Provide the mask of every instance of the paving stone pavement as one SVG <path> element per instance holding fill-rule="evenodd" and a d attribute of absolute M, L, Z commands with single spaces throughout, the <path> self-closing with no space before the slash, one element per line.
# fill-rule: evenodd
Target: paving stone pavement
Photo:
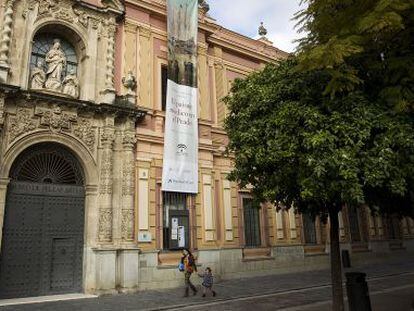
<path fill-rule="evenodd" d="M 219 295 L 215 298 L 211 297 L 202 298 L 200 294 L 183 299 L 183 288 L 178 289 L 143 291 L 138 293 L 109 296 L 104 296 L 94 299 L 89 299 L 53 302 L 27 305 L 20 305 L 0 307 L 0 311 L 86 311 L 126 311 L 149 310 L 171 310 L 175 309 L 186 310 L 280 310 L 300 307 L 296 310 L 312 310 L 312 304 L 322 303 L 318 310 L 329 310 L 329 304 L 324 303 L 331 298 L 329 283 L 330 279 L 329 270 L 313 271 L 274 275 L 269 275 L 258 277 L 228 280 L 215 284 L 215 289 Z M 381 291 L 394 287 L 409 286 L 401 289 L 402 294 L 398 292 L 389 292 L 388 296 L 392 295 L 396 299 L 405 293 L 410 293 L 410 286 L 414 284 L 414 257 L 406 257 L 380 264 L 373 264 L 362 266 L 352 269 L 368 273 L 370 291 Z M 399 310 L 394 308 L 393 311 L 411 311 L 409 310 Z M 302 307 L 309 304 L 310 309 Z M 414 297 L 414 288 L 412 297 Z"/>

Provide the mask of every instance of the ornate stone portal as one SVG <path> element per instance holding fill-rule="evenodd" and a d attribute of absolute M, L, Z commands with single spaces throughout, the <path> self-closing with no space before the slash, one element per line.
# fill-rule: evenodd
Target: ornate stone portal
<path fill-rule="evenodd" d="M 135 178 L 135 133 L 136 121 L 146 113 L 135 106 L 137 80 L 131 72 L 124 80 L 127 93 L 131 98 L 131 105 L 125 105 L 125 93 L 116 94 L 114 80 L 115 33 L 125 9 L 121 1 L 101 1 L 92 2 L 73 0 L 31 0 L 25 1 L 5 0 L 0 23 L 0 185 L 0 226 L 3 220 L 9 177 L 9 167 L 13 165 L 14 157 L 33 144 L 59 144 L 74 152 L 85 172 L 85 220 L 84 247 L 85 251 L 83 279 L 79 280 L 85 292 L 93 292 L 100 289 L 114 288 L 112 279 L 102 269 L 108 264 L 115 248 L 119 249 L 124 261 L 126 251 L 129 258 L 135 256 L 134 263 L 138 264 L 138 251 L 136 247 Z M 120 273 L 108 266 L 107 272 L 116 274 Z M 132 287 L 138 282 L 134 279 L 132 284 L 127 286 Z"/>

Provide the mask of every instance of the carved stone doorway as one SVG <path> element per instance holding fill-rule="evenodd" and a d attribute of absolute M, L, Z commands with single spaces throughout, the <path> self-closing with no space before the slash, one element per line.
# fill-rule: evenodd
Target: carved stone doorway
<path fill-rule="evenodd" d="M 0 298 L 12 298 L 81 292 L 82 288 L 83 245 L 84 227 L 84 209 L 85 197 L 83 173 L 77 160 L 70 151 L 58 144 L 38 144 L 24 151 L 17 159 L 12 167 L 10 174 L 11 181 L 8 187 L 0 259 Z"/>

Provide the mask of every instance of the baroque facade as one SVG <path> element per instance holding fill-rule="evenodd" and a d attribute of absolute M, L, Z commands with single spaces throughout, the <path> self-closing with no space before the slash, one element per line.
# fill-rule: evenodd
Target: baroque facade
<path fill-rule="evenodd" d="M 76 292 L 105 293 L 174 286 L 183 282 L 176 268 L 180 255 L 178 248 L 184 246 L 193 249 L 200 265 L 212 267 L 218 278 L 234 277 L 244 273 L 284 272 L 288 269 L 309 269 L 327 264 L 328 227 L 319 220 L 296 214 L 294 210 L 278 211 L 271 205 L 255 206 L 247 190 L 225 179 L 232 168 L 231 159 L 224 155 L 227 138 L 222 126 L 227 111 L 222 99 L 227 94 L 234 79 L 244 77 L 268 63 L 288 56 L 265 38 L 266 32 L 261 26 L 259 40 L 250 39 L 220 26 L 208 14 L 208 5 L 202 0 L 199 13 L 198 75 L 199 95 L 199 192 L 196 196 L 161 192 L 167 65 L 167 28 L 165 0 L 88 1 L 72 0 L 2 0 L 0 10 L 0 222 L 2 228 L 0 262 L 0 299 Z M 345 208 L 340 217 L 340 233 L 343 248 L 348 249 L 356 260 L 378 253 L 391 253 L 395 250 L 414 249 L 414 224 L 413 220 L 378 216 L 365 209 Z"/>

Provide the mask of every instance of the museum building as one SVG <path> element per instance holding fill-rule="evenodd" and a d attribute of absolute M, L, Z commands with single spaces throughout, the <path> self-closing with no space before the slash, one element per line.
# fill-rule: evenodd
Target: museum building
<path fill-rule="evenodd" d="M 261 25 L 259 39 L 249 38 L 222 27 L 209 14 L 208 3 L 199 0 L 198 67 L 199 191 L 197 195 L 161 191 L 167 80 L 167 13 L 165 0 L 26 0 L 0 0 L 0 225 L 1 229 L 0 278 L 0 299 L 71 293 L 114 293 L 177 286 L 183 283 L 183 275 L 177 270 L 182 246 L 194 251 L 199 265 L 212 267 L 217 279 L 325 267 L 328 262 L 328 226 L 319 219 L 295 213 L 294 209 L 277 211 L 271 204 L 255 205 L 248 190 L 226 179 L 232 168 L 232 159 L 224 154 L 228 139 L 223 127 L 227 109 L 222 100 L 228 93 L 233 79 L 242 78 L 276 60 L 286 58 L 288 54 L 276 48 L 266 37 L 266 30 Z M 368 209 L 344 208 L 339 217 L 342 247 L 350 252 L 353 260 L 367 260 L 379 253 L 391 255 L 414 250 L 414 221 L 408 218 L 384 217 L 373 214 Z"/>

